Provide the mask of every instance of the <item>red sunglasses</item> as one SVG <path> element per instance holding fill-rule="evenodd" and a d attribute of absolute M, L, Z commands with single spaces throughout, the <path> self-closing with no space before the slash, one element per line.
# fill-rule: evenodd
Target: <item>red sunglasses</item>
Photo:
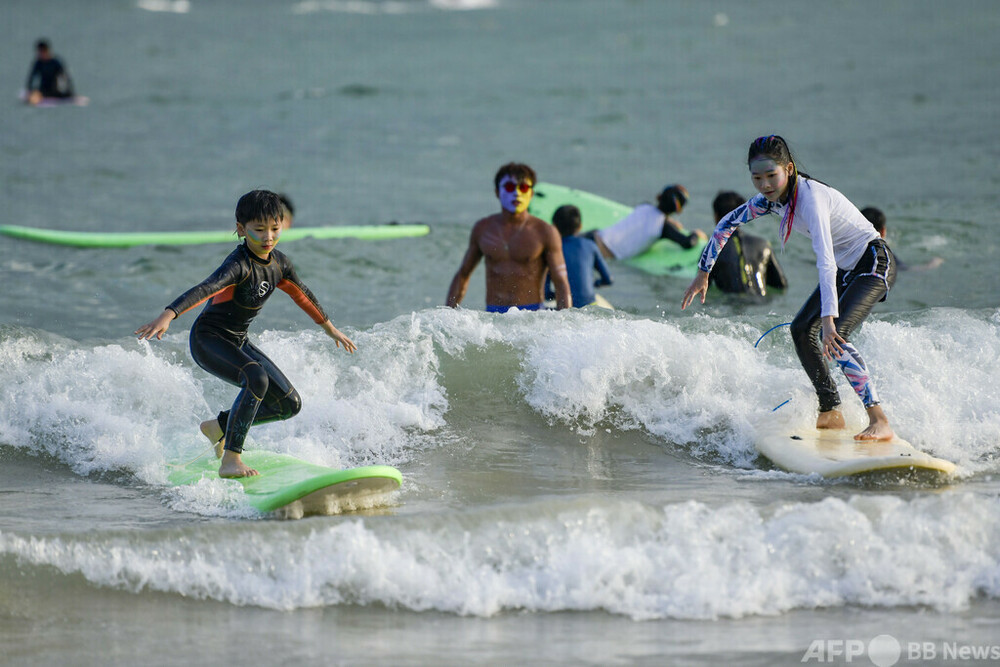
<path fill-rule="evenodd" d="M 516 189 L 525 194 L 531 191 L 533 185 L 525 182 L 521 182 L 516 184 L 511 181 L 507 181 L 503 186 L 504 190 L 509 193 L 514 192 Z"/>

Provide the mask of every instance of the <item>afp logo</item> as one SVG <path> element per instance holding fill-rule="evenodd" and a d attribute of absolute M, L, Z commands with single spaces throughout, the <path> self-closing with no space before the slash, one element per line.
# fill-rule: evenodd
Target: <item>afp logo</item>
<path fill-rule="evenodd" d="M 267 281 L 263 281 L 258 285 L 258 290 L 257 297 L 261 298 L 265 297 L 271 290 L 271 284 Z"/>

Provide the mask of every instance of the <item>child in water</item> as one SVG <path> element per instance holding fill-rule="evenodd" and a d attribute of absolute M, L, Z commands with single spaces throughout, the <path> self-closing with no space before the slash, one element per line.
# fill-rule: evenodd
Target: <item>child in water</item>
<path fill-rule="evenodd" d="M 222 458 L 219 473 L 221 477 L 243 477 L 260 474 L 242 462 L 241 455 L 245 438 L 250 425 L 292 418 L 301 408 L 301 400 L 293 386 L 269 358 L 246 338 L 249 325 L 276 287 L 284 291 L 340 346 L 352 354 L 356 349 L 355 344 L 332 324 L 312 293 L 299 279 L 289 259 L 275 248 L 283 228 L 283 204 L 275 192 L 256 190 L 241 196 L 236 206 L 236 233 L 246 241 L 232 252 L 212 275 L 174 300 L 158 317 L 134 331 L 140 339 L 161 338 L 174 318 L 209 299 L 190 329 L 190 350 L 196 363 L 211 374 L 241 388 L 232 408 L 201 424 L 200 430 L 216 447 L 216 455 Z"/>
<path fill-rule="evenodd" d="M 578 235 L 582 227 L 582 217 L 579 209 L 572 205 L 563 205 L 554 212 L 552 221 L 562 238 L 562 246 L 572 298 L 572 307 L 579 308 L 595 303 L 596 297 L 595 287 L 612 285 L 612 278 L 605 261 L 596 243 L 592 240 Z M 546 298 L 552 292 L 550 276 L 546 276 Z M 593 274 L 595 269 L 601 277 L 595 280 Z"/>
<path fill-rule="evenodd" d="M 788 145 L 781 136 L 771 135 L 757 138 L 750 146 L 747 162 L 753 185 L 760 193 L 721 219 L 701 256 L 698 273 L 682 299 L 682 309 L 690 305 L 697 295 L 704 304 L 711 269 L 728 239 L 739 226 L 767 213 L 781 216 L 780 234 L 783 246 L 793 229 L 811 238 L 819 275 L 819 285 L 793 320 L 791 331 L 798 356 L 816 391 L 819 401 L 817 428 L 845 428 L 838 392 L 824 359 L 833 359 L 840 367 L 863 403 L 869 418 L 869 425 L 854 437 L 859 440 L 890 440 L 895 435 L 882 408 L 867 366 L 858 351 L 848 340 L 851 334 L 866 318 L 875 304 L 885 299 L 896 278 L 896 259 L 886 243 L 859 210 L 839 191 L 798 171 Z"/>

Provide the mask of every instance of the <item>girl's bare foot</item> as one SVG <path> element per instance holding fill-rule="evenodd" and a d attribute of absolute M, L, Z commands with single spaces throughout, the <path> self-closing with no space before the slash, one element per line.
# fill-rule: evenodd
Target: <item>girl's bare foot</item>
<path fill-rule="evenodd" d="M 817 418 L 816 429 L 844 429 L 846 425 L 843 415 L 840 410 L 834 409 L 824 412 L 820 412 Z"/>
<path fill-rule="evenodd" d="M 868 409 L 869 423 L 868 427 L 863 430 L 855 436 L 855 440 L 890 440 L 895 437 L 894 432 L 890 425 L 887 417 L 879 405 L 875 405 Z"/>
<path fill-rule="evenodd" d="M 225 478 L 236 478 L 260 475 L 258 471 L 248 466 L 242 462 L 240 454 L 229 450 L 225 450 L 219 470 L 219 476 Z"/>
<path fill-rule="evenodd" d="M 221 428 L 217 418 L 204 421 L 200 424 L 200 429 L 203 434 L 213 444 L 216 458 L 222 458 L 225 443 L 224 438 L 225 434 Z"/>

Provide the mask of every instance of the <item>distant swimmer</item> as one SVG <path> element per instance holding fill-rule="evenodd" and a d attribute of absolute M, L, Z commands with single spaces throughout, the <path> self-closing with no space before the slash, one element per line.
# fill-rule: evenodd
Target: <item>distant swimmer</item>
<path fill-rule="evenodd" d="M 29 73 L 25 88 L 27 95 L 26 101 L 30 104 L 37 105 L 46 98 L 61 99 L 74 97 L 73 85 L 68 72 L 60 60 L 52 54 L 49 42 L 43 38 L 36 42 L 36 58 Z"/>
<path fill-rule="evenodd" d="M 554 212 L 552 221 L 562 238 L 562 248 L 568 275 L 573 307 L 578 308 L 593 304 L 596 300 L 595 288 L 612 284 L 612 278 L 602 254 L 594 241 L 577 235 L 583 226 L 580 209 L 572 205 L 563 205 Z M 546 277 L 546 297 L 549 295 L 551 279 Z M 595 270 L 599 276 L 596 280 L 594 274 Z"/>
<path fill-rule="evenodd" d="M 584 235 L 592 238 L 597 244 L 605 258 L 623 260 L 642 254 L 660 239 L 669 239 L 684 248 L 691 248 L 708 237 L 701 229 L 689 233 L 676 218 L 682 211 L 689 199 L 688 191 L 684 186 L 675 184 L 665 187 L 657 197 L 657 206 L 645 202 L 636 207 L 625 218 L 605 228 L 588 232 Z"/>
<path fill-rule="evenodd" d="M 771 246 L 770 242 L 763 238 L 749 234 L 738 227 L 720 253 L 709 277 L 710 282 L 723 292 L 765 296 L 769 287 L 783 289 L 787 287 L 787 280 Z M 737 193 L 732 191 L 718 192 L 713 202 L 713 210 L 716 224 L 728 213 L 737 208 L 746 200 Z"/>
<path fill-rule="evenodd" d="M 791 333 L 800 361 L 813 384 L 819 400 L 818 428 L 845 428 L 838 392 L 824 359 L 832 359 L 839 365 L 868 412 L 869 425 L 854 437 L 859 440 L 890 440 L 895 435 L 883 410 L 868 368 L 857 349 L 848 340 L 852 332 L 864 321 L 876 303 L 885 300 L 896 278 L 896 261 L 889 247 L 855 206 L 839 191 L 798 171 L 789 147 L 781 136 L 772 135 L 757 138 L 750 146 L 747 162 L 757 195 L 722 218 L 702 254 L 697 275 L 682 298 L 682 310 L 691 304 L 697 295 L 704 304 L 711 271 L 724 246 L 739 226 L 768 213 L 781 217 L 779 235 L 784 245 L 793 229 L 810 238 L 817 258 L 819 285 L 793 320 Z"/>
<path fill-rule="evenodd" d="M 872 224 L 875 229 L 879 234 L 881 238 L 885 239 L 887 234 L 887 219 L 884 213 L 880 209 L 873 207 L 866 207 L 860 211 Z M 915 265 L 910 265 L 897 259 L 897 269 L 901 271 L 905 271 L 909 270 L 920 271 L 935 269 L 942 265 L 944 261 L 941 257 L 934 257 L 926 263 Z"/>
<path fill-rule="evenodd" d="M 468 248 L 448 290 L 446 305 L 456 307 L 463 301 L 471 275 L 481 259 L 485 258 L 486 272 L 486 311 L 502 313 L 514 307 L 523 310 L 539 310 L 544 308 L 543 282 L 547 271 L 550 275 L 555 289 L 557 309 L 570 307 L 571 297 L 561 240 L 553 226 L 527 212 L 537 178 L 533 169 L 527 165 L 513 162 L 502 166 L 494 176 L 494 189 L 502 210 L 476 222 L 472 229 Z"/>
<path fill-rule="evenodd" d="M 231 409 L 201 423 L 201 431 L 215 446 L 222 459 L 219 471 L 220 477 L 241 477 L 257 475 L 257 471 L 243 463 L 241 456 L 247 432 L 251 425 L 289 419 L 301 410 L 301 400 L 295 388 L 271 360 L 247 338 L 249 326 L 265 302 L 276 289 L 284 291 L 340 346 L 352 354 L 356 349 L 355 344 L 332 324 L 313 294 L 298 277 L 289 259 L 275 248 L 283 229 L 283 205 L 275 193 L 257 189 L 242 196 L 236 206 L 236 233 L 245 239 L 209 277 L 177 298 L 155 319 L 134 331 L 140 339 L 161 338 L 174 318 L 208 300 L 190 329 L 190 349 L 195 362 L 206 371 L 241 389 Z"/>

